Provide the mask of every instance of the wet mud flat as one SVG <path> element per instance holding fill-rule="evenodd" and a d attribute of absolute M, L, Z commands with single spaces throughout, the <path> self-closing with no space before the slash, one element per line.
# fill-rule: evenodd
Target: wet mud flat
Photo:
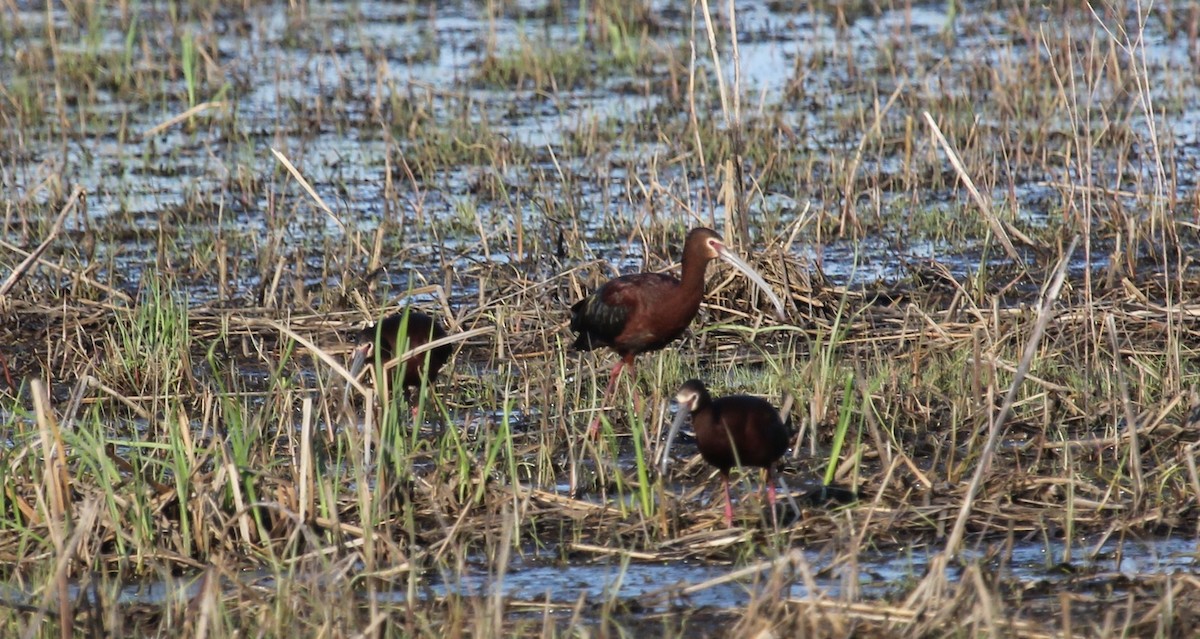
<path fill-rule="evenodd" d="M 8 585 L 0 596 L 0 635 L 259 634 L 779 636 L 1187 636 L 1196 599 L 1197 407 L 1196 144 L 1195 11 L 1127 2 L 1092 11 L 1066 3 L 1016 8 L 1003 3 L 748 3 L 704 9 L 658 3 L 330 3 L 287 6 L 30 4 L 0 6 L 0 204 L 0 419 L 0 549 Z M 638 359 L 638 375 L 601 406 L 612 354 L 572 352 L 566 309 L 616 273 L 675 269 L 688 228 L 716 226 L 787 303 L 787 319 L 773 319 L 767 300 L 727 269 L 710 266 L 704 308 L 682 340 Z M 755 473 L 735 473 L 734 527 L 724 526 L 720 482 L 685 436 L 665 477 L 656 470 L 676 388 L 695 376 L 721 394 L 748 393 L 791 407 L 796 432 L 780 473 L 795 501 L 782 500 L 774 528 Z M 382 402 L 347 388 L 341 373 L 359 324 L 407 303 L 437 316 L 459 340 L 441 378 L 411 408 L 399 388 Z M 801 499 L 823 484 L 855 491 L 857 499 Z M 585 434 L 596 415 L 604 416 L 600 438 Z"/>

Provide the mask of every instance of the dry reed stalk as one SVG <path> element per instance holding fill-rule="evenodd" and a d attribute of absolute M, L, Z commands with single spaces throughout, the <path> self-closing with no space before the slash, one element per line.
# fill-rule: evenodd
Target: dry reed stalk
<path fill-rule="evenodd" d="M 65 537 L 70 529 L 70 504 L 68 497 L 70 486 L 63 458 L 65 451 L 58 425 L 49 405 L 49 399 L 40 380 L 34 380 L 31 385 L 40 437 L 44 474 L 39 499 L 46 510 L 45 519 L 60 563 L 51 582 L 54 588 L 47 588 L 42 608 L 47 610 L 51 593 L 56 594 L 61 638 L 68 639 L 72 634 L 74 614 L 69 592 L 67 565 L 73 552 L 68 550 Z M 32 636 L 33 630 L 39 626 L 43 615 L 39 615 L 26 636 Z"/>
<path fill-rule="evenodd" d="M 1066 271 L 1079 240 L 1076 236 L 1060 260 L 1040 305 L 1035 326 L 1026 343 L 1023 356 L 1013 380 L 999 411 L 989 425 L 989 433 L 972 479 L 965 494 L 953 529 L 947 541 L 944 552 L 950 557 L 958 554 L 966 524 L 976 495 L 990 466 L 1004 423 L 1016 397 L 1017 392 L 1036 354 L 1046 327 L 1053 314 L 1052 309 L 1064 282 Z"/>
<path fill-rule="evenodd" d="M 312 434 L 312 413 L 313 403 L 311 397 L 305 397 L 302 402 L 299 472 L 298 482 L 299 486 L 299 522 L 307 522 L 315 513 L 315 504 L 313 468 Z M 332 432 L 329 437 L 332 441 Z"/>
<path fill-rule="evenodd" d="M 876 108 L 873 122 L 860 137 L 848 169 L 843 184 L 843 192 L 847 194 L 855 193 L 855 185 L 861 165 L 866 145 L 873 138 L 883 137 L 882 125 L 886 115 L 890 112 L 892 107 L 908 87 L 909 78 L 902 78 L 881 108 Z M 852 220 L 858 234 L 863 232 L 853 208 L 855 198 L 847 196 L 843 200 L 838 230 L 838 234 L 844 236 L 846 232 L 847 221 Z M 940 66 L 944 61 L 934 66 Z"/>
<path fill-rule="evenodd" d="M 201 578 L 199 594 L 191 605 L 195 606 L 198 602 L 198 610 L 194 628 L 194 636 L 198 639 L 205 639 L 209 631 L 209 627 L 217 613 L 218 594 L 220 590 L 220 582 L 221 578 L 215 566 L 210 566 Z"/>
<path fill-rule="evenodd" d="M 1016 250 L 1009 236 L 1010 231 L 1020 233 L 1010 225 L 1005 225 L 996 217 L 987 201 L 975 186 L 960 158 L 951 146 L 935 121 L 928 111 L 923 111 L 923 116 L 959 177 L 963 182 L 972 198 L 976 203 L 988 224 L 1011 260 L 1024 270 L 1024 261 Z M 1017 235 L 1030 245 L 1035 245 L 1032 241 L 1022 235 Z"/>
<path fill-rule="evenodd" d="M 917 613 L 906 607 L 889 605 L 881 602 L 846 602 L 821 598 L 806 597 L 802 599 L 792 598 L 787 602 L 807 612 L 811 611 L 821 615 L 829 615 L 834 614 L 860 621 L 870 621 L 893 625 L 900 623 L 913 623 L 916 619 Z"/>
<path fill-rule="evenodd" d="M 0 286 L 0 307 L 4 306 L 4 298 L 15 285 L 29 270 L 36 262 L 40 261 L 42 255 L 54 241 L 61 231 L 67 215 L 75 209 L 77 203 L 82 203 L 85 197 L 83 187 L 77 186 L 73 191 L 55 219 L 47 235 L 34 251 L 25 254 L 25 258 L 14 269 Z"/>
<path fill-rule="evenodd" d="M 635 559 L 641 561 L 664 561 L 664 555 L 657 553 L 643 552 L 626 549 L 614 548 L 585 543 L 573 543 L 568 544 L 568 548 L 572 550 L 599 556 L 615 556 L 624 559 Z"/>
<path fill-rule="evenodd" d="M 361 255 L 369 256 L 370 252 L 365 249 L 357 235 L 349 234 L 345 225 L 341 220 L 324 201 L 289 159 L 276 149 L 271 147 L 270 151 L 274 156 L 287 170 L 319 207 L 338 227 L 343 233 L 348 235 Z"/>
<path fill-rule="evenodd" d="M 71 572 L 71 566 L 85 537 L 94 534 L 94 527 L 100 508 L 100 496 L 93 496 L 87 500 L 79 510 L 79 519 L 71 523 L 66 518 L 66 511 L 59 509 L 57 518 L 49 523 L 49 530 L 56 547 L 54 572 L 48 583 L 54 587 L 46 589 L 40 606 L 28 608 L 35 614 L 22 637 L 36 637 L 45 618 L 49 613 L 52 598 L 58 605 L 57 617 L 60 637 L 69 638 L 73 635 L 75 617 L 69 594 L 68 580 Z M 71 536 L 65 540 L 61 536 L 71 529 Z M 48 500 L 52 506 L 55 502 L 55 498 Z M 35 385 L 36 392 L 44 392 L 39 388 Z"/>
<path fill-rule="evenodd" d="M 207 101 L 198 104 L 190 108 L 183 112 L 169 118 L 145 131 L 142 135 L 142 139 L 149 139 L 174 126 L 185 121 L 189 121 L 192 117 L 201 113 L 207 110 L 218 109 L 224 109 L 227 103 L 220 101 Z"/>
<path fill-rule="evenodd" d="M 235 521 L 243 543 L 248 547 L 253 547 L 253 539 L 251 535 L 251 524 L 246 500 L 243 495 L 242 480 L 241 473 L 233 461 L 234 457 L 227 442 L 222 442 L 219 448 L 222 454 L 222 464 L 218 467 L 214 483 L 217 487 L 226 482 L 232 494 L 236 511 L 233 517 Z"/>
<path fill-rule="evenodd" d="M 33 257 L 39 266 L 64 275 L 69 275 L 75 280 L 82 282 L 103 292 L 111 297 L 131 304 L 134 300 L 125 293 L 102 283 L 87 275 L 86 271 L 75 271 L 40 257 Z M 0 238 L 0 247 L 14 254 L 28 258 L 33 255 L 18 246 Z M 82 304 L 88 304 L 86 300 L 78 300 Z M 117 308 L 108 304 L 107 308 Z"/>
<path fill-rule="evenodd" d="M 1138 433 L 1139 423 L 1137 419 L 1130 399 L 1128 386 L 1120 360 L 1121 352 L 1115 321 L 1112 314 L 1106 314 L 1105 322 L 1110 338 L 1113 351 L 1113 367 L 1116 377 L 1121 400 L 1125 415 L 1126 422 L 1125 427 L 1129 440 L 1128 444 L 1130 468 L 1132 476 L 1134 492 L 1133 499 L 1135 505 L 1140 504 L 1144 493 L 1143 477 L 1140 447 L 1138 441 Z"/>
<path fill-rule="evenodd" d="M 137 399 L 151 399 L 156 400 L 161 398 L 157 396 L 142 397 L 136 398 L 127 396 L 119 391 L 101 383 L 99 379 L 90 374 L 85 374 L 79 379 L 89 387 L 103 392 L 131 410 L 136 415 L 148 422 L 152 422 L 154 418 L 152 414 L 135 401 Z"/>

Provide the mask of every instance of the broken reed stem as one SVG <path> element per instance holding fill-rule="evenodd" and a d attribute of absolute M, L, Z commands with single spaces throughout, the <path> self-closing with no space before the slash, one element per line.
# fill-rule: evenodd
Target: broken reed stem
<path fill-rule="evenodd" d="M 57 596 L 60 638 L 69 639 L 74 636 L 74 613 L 69 591 L 70 568 L 75 560 L 78 549 L 86 536 L 95 534 L 94 528 L 101 506 L 101 495 L 96 495 L 89 498 L 79 511 L 80 516 L 69 539 L 64 543 L 56 558 L 55 572 L 52 578 L 56 588 L 47 589 L 42 605 L 23 637 L 31 638 L 39 635 L 37 632 L 45 615 L 49 610 L 50 596 Z M 63 521 L 64 529 L 67 523 Z"/>
<path fill-rule="evenodd" d="M 1140 504 L 1144 491 L 1143 475 L 1141 466 L 1140 449 L 1138 438 L 1138 424 L 1135 411 L 1130 399 L 1128 385 L 1121 362 L 1121 349 L 1113 315 L 1109 312 L 1105 319 L 1108 332 L 1110 337 L 1113 355 L 1113 364 L 1124 411 L 1126 424 L 1125 428 L 1128 433 L 1129 467 L 1134 490 L 1134 504 Z"/>
<path fill-rule="evenodd" d="M 310 517 L 315 516 L 314 507 L 313 453 L 312 444 L 313 401 L 311 397 L 305 397 L 302 402 L 301 439 L 300 444 L 299 483 L 299 518 L 302 523 L 307 524 Z"/>
<path fill-rule="evenodd" d="M 769 571 L 774 572 L 782 570 L 802 570 L 809 573 L 808 565 L 802 549 L 794 548 L 781 556 L 771 559 L 763 560 L 702 582 L 681 587 L 672 586 L 645 594 L 640 599 L 643 604 L 664 601 L 668 601 L 677 596 L 687 596 L 722 585 L 741 580 L 753 575 Z M 814 584 L 812 592 L 817 592 Z"/>
<path fill-rule="evenodd" d="M 371 254 L 361 242 L 357 234 L 349 234 L 345 225 L 319 195 L 316 191 L 287 157 L 272 147 L 270 151 L 279 162 L 283 165 L 315 202 L 321 210 L 327 214 L 335 223 L 345 236 L 350 238 L 359 254 L 369 258 Z"/>
<path fill-rule="evenodd" d="M 954 527 L 943 552 L 948 556 L 956 556 L 959 551 L 968 518 L 972 510 L 974 500 L 984 477 L 988 470 L 1004 423 L 1015 401 L 1017 392 L 1025 378 L 1036 354 L 1045 329 L 1053 315 L 1052 306 L 1057 299 L 1065 279 L 1066 271 L 1080 238 L 1075 235 L 1055 270 L 1051 283 L 1042 300 L 1035 325 L 1027 343 L 1020 363 L 999 412 L 990 424 L 990 431 L 973 476 L 963 500 Z"/>
<path fill-rule="evenodd" d="M 234 462 L 234 457 L 228 441 L 224 441 L 218 446 L 222 453 L 221 465 L 218 470 L 218 483 L 222 480 L 227 482 L 232 493 L 236 512 L 235 518 L 237 527 L 243 542 L 247 548 L 253 547 L 253 540 L 251 532 L 246 500 L 243 495 L 241 474 Z"/>
<path fill-rule="evenodd" d="M 2 299 L 31 268 L 39 260 L 41 256 L 50 246 L 60 233 L 68 213 L 75 209 L 75 205 L 84 197 L 84 191 L 82 187 L 77 186 L 72 192 L 67 202 L 60 211 L 46 237 L 32 252 L 26 254 L 25 259 L 16 267 L 0 287 L 0 299 Z"/>
<path fill-rule="evenodd" d="M 65 536 L 69 528 L 68 501 L 66 495 L 69 490 L 62 461 L 63 447 L 57 422 L 51 411 L 49 398 L 40 379 L 34 379 L 31 384 L 43 458 L 43 480 L 42 500 L 46 513 L 47 524 L 51 540 L 55 547 L 59 562 L 52 582 L 53 588 L 46 588 L 42 609 L 49 610 L 51 595 L 56 595 L 61 637 L 69 639 L 73 615 L 65 566 L 70 564 Z M 32 636 L 33 631 L 40 623 L 43 616 L 39 615 L 38 622 L 30 626 L 30 632 L 25 636 Z"/>
<path fill-rule="evenodd" d="M 43 490 L 41 499 L 46 509 L 47 525 L 55 550 L 56 564 L 51 583 L 53 587 L 46 589 L 42 603 L 33 621 L 27 628 L 26 637 L 35 637 L 53 599 L 57 603 L 60 638 L 69 639 L 74 635 L 74 613 L 70 592 L 70 569 L 82 539 L 87 535 L 93 534 L 93 526 L 100 507 L 100 495 L 95 495 L 88 499 L 79 512 L 81 518 L 76 522 L 71 522 L 72 510 L 69 495 L 71 482 L 65 462 L 65 446 L 45 387 L 40 379 L 33 379 L 30 386 L 43 450 Z M 70 537 L 65 537 L 70 530 Z"/>
<path fill-rule="evenodd" d="M 928 111 L 924 111 L 923 115 L 926 121 L 959 177 L 963 182 L 972 198 L 976 203 L 988 224 L 1010 258 L 1025 271 L 1025 262 L 1016 250 L 1009 237 L 1004 226 L 994 214 L 989 204 L 975 186 L 957 153 L 951 146 Z"/>
<path fill-rule="evenodd" d="M 70 501 L 67 496 L 70 491 L 70 485 L 63 459 L 64 450 L 59 427 L 50 407 L 50 400 L 41 379 L 33 379 L 31 383 L 31 391 L 33 398 L 43 455 L 43 487 L 48 519 L 52 532 L 61 520 L 69 516 Z"/>
<path fill-rule="evenodd" d="M 724 71 L 720 61 L 720 55 L 717 47 L 715 27 L 712 20 L 710 8 L 707 0 L 699 0 L 706 29 L 707 38 L 714 65 L 722 114 L 726 125 L 731 125 L 731 113 L 727 88 L 725 87 Z"/>
<path fill-rule="evenodd" d="M 225 107 L 226 103 L 222 101 L 208 101 L 198 104 L 150 128 L 142 134 L 142 139 L 147 140 L 179 123 L 190 120 L 194 116 L 204 111 L 212 109 L 220 109 Z"/>

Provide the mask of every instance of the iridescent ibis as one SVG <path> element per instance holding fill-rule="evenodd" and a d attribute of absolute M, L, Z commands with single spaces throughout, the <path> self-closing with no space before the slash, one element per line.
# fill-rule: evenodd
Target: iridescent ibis
<path fill-rule="evenodd" d="M 709 262 L 719 258 L 733 265 L 763 291 L 775 307 L 781 321 L 785 317 L 783 303 L 759 274 L 738 256 L 728 249 L 720 235 L 708 228 L 697 228 L 690 231 L 686 239 L 682 260 L 682 280 L 663 273 L 640 273 L 621 276 L 608 281 L 591 294 L 571 307 L 570 329 L 579 335 L 573 344 L 576 349 L 586 351 L 605 346 L 615 351 L 621 357 L 612 370 L 603 401 L 607 405 L 623 368 L 633 368 L 635 357 L 641 353 L 661 349 L 682 335 L 698 312 L 704 293 L 706 267 Z M 598 416 L 591 424 L 588 434 L 595 435 L 601 422 Z"/>
<path fill-rule="evenodd" d="M 440 370 L 452 354 L 452 345 L 444 344 L 414 356 L 408 356 L 408 353 L 433 341 L 446 337 L 446 330 L 433 317 L 407 307 L 399 312 L 389 315 L 362 330 L 359 337 L 359 344 L 355 349 L 349 372 L 356 380 L 369 357 L 377 356 L 385 369 L 390 368 L 392 362 L 402 370 L 401 383 L 406 390 L 410 404 L 415 404 L 416 394 L 424 380 L 429 386 L 434 383 Z M 380 351 L 375 353 L 376 345 Z"/>
<path fill-rule="evenodd" d="M 690 416 L 701 457 L 721 472 L 725 501 L 725 523 L 731 527 L 733 514 L 729 483 L 729 472 L 735 466 L 765 468 L 768 499 L 774 522 L 776 495 L 772 467 L 784 454 L 789 446 L 791 436 L 789 427 L 782 421 L 778 412 L 770 403 L 760 398 L 746 395 L 734 395 L 713 399 L 702 381 L 693 379 L 686 382 L 679 389 L 675 398 L 679 408 L 668 434 L 661 460 L 661 473 L 665 475 L 668 465 L 670 448 L 677 433 Z"/>

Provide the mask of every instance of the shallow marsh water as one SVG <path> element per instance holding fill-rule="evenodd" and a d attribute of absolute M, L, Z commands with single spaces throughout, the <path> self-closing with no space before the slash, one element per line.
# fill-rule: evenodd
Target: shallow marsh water
<path fill-rule="evenodd" d="M 502 576 L 487 557 L 473 557 L 462 571 L 440 574 L 433 570 L 420 577 L 418 590 L 377 591 L 375 597 L 391 602 L 449 596 L 478 597 L 502 596 L 511 603 L 597 606 L 612 602 L 623 603 L 648 612 L 664 612 L 679 606 L 717 610 L 743 608 L 764 590 L 773 572 L 781 570 L 786 575 L 781 596 L 802 599 L 818 594 L 836 599 L 844 597 L 848 578 L 853 580 L 854 597 L 887 598 L 896 596 L 927 572 L 930 557 L 941 549 L 921 547 L 898 551 L 861 553 L 854 567 L 832 563 L 826 552 L 802 550 L 792 567 L 767 566 L 730 580 L 731 566 L 684 561 L 662 562 L 596 560 L 563 562 L 553 548 L 540 552 L 531 548 L 512 561 Z M 1096 605 L 1124 598 L 1120 580 L 1159 575 L 1191 575 L 1200 570 L 1200 549 L 1194 539 L 1108 540 L 1089 548 L 1081 538 L 1072 552 L 1059 540 L 995 545 L 965 552 L 964 564 L 981 566 L 992 580 L 1029 592 L 1029 600 L 1057 597 L 1064 590 L 1078 596 L 1097 595 Z M 185 603 L 197 597 L 202 586 L 200 574 L 182 575 L 163 581 L 145 582 L 125 587 L 116 596 L 114 603 L 125 605 L 160 605 L 171 602 Z M 244 585 L 266 587 L 276 578 L 270 574 L 247 572 L 238 575 Z M 25 593 L 9 588 L 4 596 L 11 601 L 26 601 Z M 812 578 L 803 580 L 798 574 L 802 567 Z"/>
<path fill-rule="evenodd" d="M 180 253 L 216 232 L 252 244 L 266 232 L 283 233 L 295 246 L 319 250 L 346 229 L 367 235 L 386 217 L 432 216 L 449 222 L 469 206 L 496 232 L 511 233 L 517 215 L 531 228 L 547 228 L 539 201 L 561 197 L 554 173 L 568 176 L 582 215 L 577 221 L 602 234 L 582 254 L 614 259 L 621 270 L 640 262 L 643 247 L 608 241 L 613 225 L 634 224 L 646 211 L 627 196 L 628 176 L 647 171 L 671 188 L 693 184 L 684 201 L 712 201 L 702 180 L 689 180 L 669 164 L 668 150 L 652 142 L 575 157 L 554 151 L 580 130 L 618 128 L 648 119 L 679 118 L 686 114 L 656 113 L 660 99 L 647 87 L 627 88 L 634 75 L 607 66 L 580 87 L 560 87 L 552 98 L 538 91 L 501 89 L 481 83 L 478 63 L 487 50 L 518 49 L 532 39 L 544 47 L 575 47 L 578 15 L 541 23 L 518 12 L 489 17 L 475 2 L 454 2 L 423 7 L 400 3 L 330 3 L 312 6 L 301 19 L 273 7 L 258 7 L 226 22 L 181 22 L 220 59 L 200 88 L 223 106 L 189 124 L 149 133 L 187 107 L 184 78 L 165 79 L 161 103 L 130 104 L 117 88 L 91 85 L 86 110 L 67 104 L 61 116 L 76 128 L 67 144 L 52 121 L 25 139 L 7 166 L 4 181 L 11 198 L 46 200 L 45 178 L 63 169 L 92 195 L 88 221 L 98 230 L 143 238 L 97 244 L 95 260 L 136 289 L 159 233 L 168 232 Z M 809 71 L 823 56 L 844 62 L 865 77 L 885 64 L 898 66 L 914 91 L 950 97 L 971 67 L 953 59 L 984 55 L 1001 71 L 1037 57 L 1037 43 L 1014 42 L 984 7 L 952 23 L 941 1 L 854 16 L 846 26 L 822 11 L 772 10 L 767 2 L 739 4 L 740 51 L 748 117 L 772 117 L 789 126 L 797 154 L 854 152 L 861 133 L 837 121 L 885 96 L 863 96 L 862 82 L 831 62 Z M 963 206 L 954 184 L 919 193 L 879 191 L 852 206 L 863 216 L 881 216 L 883 235 L 801 245 L 842 285 L 898 280 L 907 274 L 906 265 L 936 258 L 958 276 L 980 266 L 979 254 L 911 216 L 942 218 L 954 226 Z M 427 112 L 423 128 L 454 121 L 466 113 L 465 136 L 486 131 L 488 143 L 502 139 L 533 159 L 493 176 L 518 192 L 515 205 L 473 195 L 480 176 L 496 171 L 495 166 L 424 166 L 418 194 L 400 193 L 397 202 L 383 189 L 388 140 L 379 127 L 407 108 Z M 1012 211 L 1013 221 L 1036 228 L 1054 220 L 1066 171 L 1037 175 L 1020 166 L 991 195 Z M 455 267 L 479 256 L 479 237 L 431 237 L 424 228 L 403 228 L 408 259 L 388 264 L 394 288 L 407 287 L 410 273 L 434 273 L 437 261 Z M 842 207 L 836 184 L 799 192 L 767 187 L 753 204 L 770 218 L 790 219 L 808 206 L 816 213 Z M 336 212 L 336 220 L 321 213 L 275 170 L 269 146 L 302 158 L 305 175 Z M 1159 72 L 1189 63 L 1187 46 L 1178 36 L 1149 32 L 1146 65 Z M 84 61 L 125 56 L 124 32 L 104 29 L 63 51 Z M 35 49 L 46 44 L 37 32 L 47 14 L 32 6 L 10 17 L 27 31 L 6 45 L 12 58 L 16 43 Z M 1190 112 L 1185 106 L 1164 132 L 1193 164 L 1198 156 Z M 1153 97 L 1173 105 L 1200 102 L 1192 82 L 1152 86 Z M 862 171 L 885 179 L 902 171 L 887 148 L 862 156 Z M 665 42 L 685 31 L 687 14 L 660 6 Z M 1167 168 L 1181 198 L 1193 190 L 1195 172 L 1186 165 Z M 211 282 L 182 282 L 192 304 L 217 301 Z M 246 200 L 238 179 L 268 180 L 288 198 L 270 191 Z M 233 299 L 263 285 L 252 272 L 231 281 Z M 19 64 L 0 69 L 0 80 L 19 86 L 33 81 Z M 889 133 L 917 114 L 893 111 L 882 117 Z M 1126 168 L 1108 166 L 1099 152 L 1095 172 L 1121 171 L 1125 180 L 1145 179 Z M 175 219 L 173 213 L 200 203 L 208 213 L 200 219 Z M 429 243 L 444 241 L 458 263 L 428 250 Z M 74 24 L 66 11 L 53 13 L 56 25 L 70 33 Z M 290 222 L 279 228 L 270 219 L 284 205 Z M 985 111 L 975 116 L 983 127 L 1001 127 Z M 144 6 L 142 20 L 162 19 L 161 10 Z M 714 201 L 711 214 L 720 221 L 725 210 Z M 81 231 L 86 222 L 72 217 L 67 226 Z M 115 23 L 117 16 L 103 13 L 98 23 Z M 1103 254 L 1091 267 L 1104 268 Z M 1136 111 L 1126 126 L 1138 125 Z"/>

